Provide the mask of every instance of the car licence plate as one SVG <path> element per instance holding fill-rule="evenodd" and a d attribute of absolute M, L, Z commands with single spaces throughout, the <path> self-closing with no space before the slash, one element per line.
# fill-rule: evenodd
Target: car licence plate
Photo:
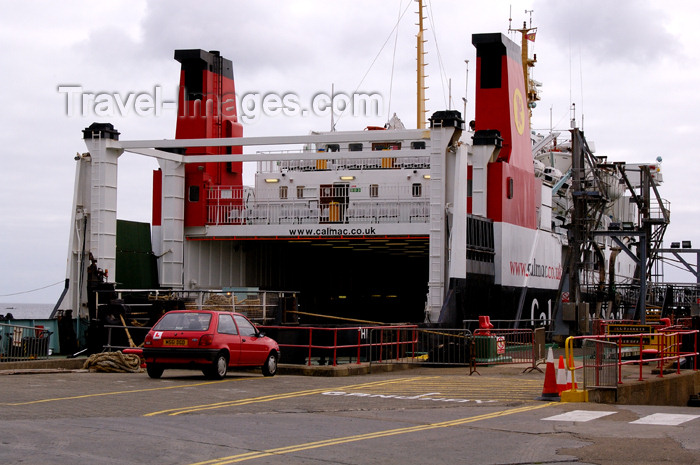
<path fill-rule="evenodd" d="M 163 342 L 163 346 L 173 346 L 180 347 L 187 346 L 188 344 L 188 340 L 186 339 L 164 339 Z"/>

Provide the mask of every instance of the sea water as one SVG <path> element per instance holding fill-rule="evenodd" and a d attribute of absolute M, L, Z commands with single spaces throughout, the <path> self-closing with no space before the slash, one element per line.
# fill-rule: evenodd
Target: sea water
<path fill-rule="evenodd" d="M 53 311 L 55 304 L 37 303 L 38 304 L 24 303 L 0 303 L 0 315 L 4 316 L 10 312 L 15 319 L 48 319 Z"/>

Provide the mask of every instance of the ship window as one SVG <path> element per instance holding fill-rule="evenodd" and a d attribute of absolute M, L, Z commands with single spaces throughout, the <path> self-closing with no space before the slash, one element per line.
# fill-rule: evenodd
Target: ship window
<path fill-rule="evenodd" d="M 372 143 L 372 150 L 374 151 L 393 150 L 400 150 L 401 148 L 401 142 L 375 142 L 377 143 Z"/>
<path fill-rule="evenodd" d="M 379 184 L 371 184 L 369 187 L 369 193 L 370 197 L 378 197 Z"/>
<path fill-rule="evenodd" d="M 422 195 L 422 184 L 420 183 L 414 183 L 412 186 L 412 196 L 415 197 L 421 197 Z"/>
<path fill-rule="evenodd" d="M 288 186 L 280 186 L 279 189 L 279 198 L 282 199 L 287 199 L 288 197 Z"/>
<path fill-rule="evenodd" d="M 422 150 L 426 148 L 426 146 L 425 141 L 413 141 L 415 142 L 411 142 L 411 148 L 415 150 Z"/>
<path fill-rule="evenodd" d="M 198 202 L 199 200 L 199 186 L 193 185 L 189 187 L 189 193 L 188 198 L 190 202 Z"/>
<path fill-rule="evenodd" d="M 363 144 L 361 143 L 350 143 L 349 146 L 349 151 L 362 151 L 363 149 Z"/>
<path fill-rule="evenodd" d="M 514 195 L 514 182 L 512 177 L 508 177 L 507 180 L 506 191 L 507 189 L 507 197 L 508 199 L 512 199 Z"/>
<path fill-rule="evenodd" d="M 297 186 L 296 189 L 296 197 L 299 198 L 303 198 L 305 186 Z"/>
<path fill-rule="evenodd" d="M 467 195 L 468 197 L 472 197 L 473 195 L 473 190 L 472 179 L 467 179 Z"/>
<path fill-rule="evenodd" d="M 340 151 L 340 147 L 339 144 L 328 144 L 326 147 L 326 151 L 329 152 L 338 152 Z"/>

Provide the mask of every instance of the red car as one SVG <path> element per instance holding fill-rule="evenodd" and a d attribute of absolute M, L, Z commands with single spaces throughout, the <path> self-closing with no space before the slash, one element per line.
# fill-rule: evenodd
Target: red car
<path fill-rule="evenodd" d="M 276 374 L 280 352 L 278 344 L 272 339 L 263 335 L 245 316 L 234 312 L 203 310 L 176 310 L 165 313 L 151 329 L 144 340 L 143 352 L 148 374 L 151 378 L 160 378 L 164 370 L 169 368 L 200 369 L 208 378 L 221 379 L 225 377 L 229 367 L 261 367 L 263 375 L 272 377 Z"/>

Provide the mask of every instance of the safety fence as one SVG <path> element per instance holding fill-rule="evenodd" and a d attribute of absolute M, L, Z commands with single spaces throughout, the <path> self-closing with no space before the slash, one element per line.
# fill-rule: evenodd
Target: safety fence
<path fill-rule="evenodd" d="M 528 329 L 509 329 L 472 332 L 464 329 L 420 328 L 415 325 L 391 325 L 385 326 L 329 327 L 261 326 L 261 330 L 278 341 L 282 354 L 281 361 L 285 363 L 310 365 L 314 364 L 335 366 L 341 363 L 357 363 L 384 364 L 399 363 L 462 366 L 509 364 L 528 364 L 527 370 L 539 369 L 538 364 L 544 363 L 545 355 L 544 328 Z"/>
<path fill-rule="evenodd" d="M 583 361 L 583 383 L 584 389 L 601 388 L 615 388 L 617 385 L 618 375 L 618 345 L 614 342 L 597 339 L 584 339 L 582 343 Z"/>
<path fill-rule="evenodd" d="M 544 328 L 526 329 L 496 329 L 471 331 L 462 329 L 420 328 L 416 325 L 398 325 L 335 327 L 313 326 L 265 326 L 258 328 L 279 343 L 281 354 L 281 362 L 291 364 L 320 365 L 359 364 L 365 362 L 372 364 L 384 364 L 399 363 L 473 367 L 487 365 L 512 364 L 527 364 L 526 370 L 539 370 L 538 365 L 545 362 L 545 341 Z M 118 325 L 103 325 L 105 343 L 103 350 L 110 351 L 136 347 L 150 327 Z"/>
<path fill-rule="evenodd" d="M 311 365 L 315 363 L 321 365 L 327 364 L 335 366 L 341 363 L 361 363 L 376 359 L 384 360 L 411 357 L 415 352 L 415 333 L 416 325 L 392 325 L 390 326 L 369 326 L 335 327 L 310 326 L 306 327 L 294 326 L 259 326 L 260 330 L 277 341 L 281 351 L 281 362 L 286 363 Z"/>
<path fill-rule="evenodd" d="M 415 349 L 410 360 L 401 360 L 410 363 L 420 363 L 434 365 L 468 365 L 472 367 L 490 365 L 521 364 L 529 365 L 526 370 L 540 369 L 536 366 L 545 361 L 544 350 L 545 345 L 544 334 L 544 328 L 476 330 L 472 332 L 464 329 L 430 329 L 422 328 L 414 330 L 415 336 Z M 378 360 L 376 362 L 388 362 L 394 359 Z"/>
<path fill-rule="evenodd" d="M 52 332 L 47 330 L 42 326 L 27 326 L 3 323 L 0 323 L 0 361 L 8 362 L 28 360 L 47 359 L 50 355 L 50 337 Z"/>
<path fill-rule="evenodd" d="M 623 382 L 623 367 L 638 366 L 638 381 L 644 381 L 644 366 L 652 368 L 652 374 L 658 377 L 671 373 L 681 374 L 681 365 L 686 369 L 697 370 L 698 343 L 698 330 L 688 330 L 673 326 L 656 331 L 632 334 L 612 334 L 570 337 L 566 341 L 565 351 L 568 368 L 574 373 L 578 370 L 583 370 L 583 386 L 593 388 L 614 388 Z M 573 347 L 579 340 L 582 344 L 582 364 L 577 366 L 573 355 L 574 351 Z"/>
<path fill-rule="evenodd" d="M 550 319 L 537 319 L 533 314 L 531 319 L 523 319 L 519 320 L 511 319 L 501 319 L 497 320 L 493 319 L 488 319 L 494 328 L 499 330 L 504 329 L 518 329 L 521 327 L 533 330 L 540 328 L 543 330 L 547 340 L 551 340 L 552 330 L 554 325 L 554 321 Z M 468 319 L 470 320 L 462 320 L 463 328 L 474 332 L 480 330 L 480 320 Z"/>

